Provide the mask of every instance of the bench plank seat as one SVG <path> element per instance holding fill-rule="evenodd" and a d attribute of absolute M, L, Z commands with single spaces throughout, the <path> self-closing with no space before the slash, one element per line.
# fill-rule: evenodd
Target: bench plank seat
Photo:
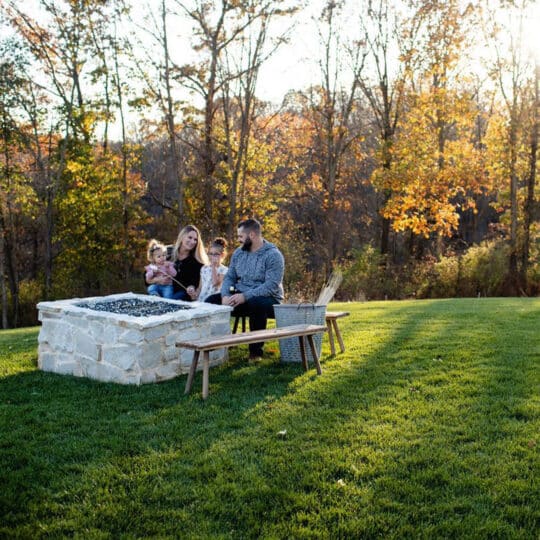
<path fill-rule="evenodd" d="M 326 331 L 326 327 L 318 325 L 313 325 L 301 324 L 262 330 L 223 335 L 210 338 L 203 338 L 196 340 L 182 341 L 176 342 L 176 347 L 192 349 L 197 349 L 201 351 L 208 350 L 212 350 L 220 348 L 272 340 L 306 335 L 320 333 Z"/>
<path fill-rule="evenodd" d="M 322 325 L 316 325 L 302 324 L 270 329 L 215 336 L 193 340 L 177 341 L 175 347 L 195 350 L 186 383 L 185 394 L 190 392 L 201 352 L 203 356 L 203 368 L 202 395 L 203 399 L 207 399 L 209 386 L 209 373 L 210 351 L 245 344 L 264 342 L 278 339 L 295 337 L 299 338 L 304 371 L 308 369 L 307 357 L 305 353 L 305 347 L 304 338 L 306 338 L 311 351 L 317 372 L 320 376 L 322 371 L 313 338 L 315 334 L 326 332 L 327 327 Z"/>
<path fill-rule="evenodd" d="M 349 316 L 351 312 L 343 311 L 328 311 L 325 315 L 325 320 L 327 327 L 330 347 L 332 356 L 335 356 L 336 353 L 334 339 L 334 333 L 339 343 L 341 353 L 345 352 L 345 346 L 336 320 L 343 317 Z M 241 319 L 242 332 L 246 332 L 246 316 L 242 315 L 234 316 L 234 323 L 232 333 L 236 334 Z"/>

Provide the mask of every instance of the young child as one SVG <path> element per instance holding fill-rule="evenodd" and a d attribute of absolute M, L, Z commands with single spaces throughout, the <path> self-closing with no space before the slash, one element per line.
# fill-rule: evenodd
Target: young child
<path fill-rule="evenodd" d="M 227 241 L 223 238 L 219 237 L 212 242 L 208 251 L 208 255 L 211 263 L 202 267 L 201 272 L 200 291 L 198 297 L 199 301 L 216 304 L 221 304 L 221 299 L 220 290 L 225 274 L 227 273 L 228 267 L 222 264 L 222 262 L 226 256 Z"/>
<path fill-rule="evenodd" d="M 173 282 L 172 278 L 176 276 L 177 273 L 173 263 L 166 260 L 167 250 L 163 244 L 152 238 L 148 245 L 147 254 L 147 258 L 150 264 L 145 267 L 145 279 L 148 284 L 147 291 L 149 295 L 155 295 L 170 299 L 173 299 Z"/>

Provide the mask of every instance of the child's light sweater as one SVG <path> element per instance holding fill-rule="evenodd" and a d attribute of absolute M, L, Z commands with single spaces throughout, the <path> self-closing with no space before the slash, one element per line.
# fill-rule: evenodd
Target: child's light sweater
<path fill-rule="evenodd" d="M 148 283 L 150 280 L 159 275 L 165 275 L 167 278 L 165 285 L 172 285 L 172 277 L 176 276 L 177 272 L 172 262 L 167 261 L 162 265 L 158 265 L 152 264 L 145 266 L 145 278 Z"/>
<path fill-rule="evenodd" d="M 210 296 L 219 293 L 221 285 L 214 285 L 212 281 L 212 269 L 210 265 L 206 265 L 201 268 L 201 289 L 199 295 L 199 300 L 203 301 Z M 217 269 L 218 275 L 225 275 L 228 269 L 228 267 L 221 264 Z"/>

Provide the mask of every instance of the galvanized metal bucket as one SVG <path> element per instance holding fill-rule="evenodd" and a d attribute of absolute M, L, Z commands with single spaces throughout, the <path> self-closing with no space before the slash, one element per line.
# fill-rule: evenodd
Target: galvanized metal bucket
<path fill-rule="evenodd" d="M 326 305 L 320 305 L 308 303 L 300 304 L 281 304 L 273 306 L 275 315 L 276 327 L 281 327 L 300 324 L 306 324 L 325 325 Z M 281 361 L 286 362 L 302 362 L 299 340 L 298 337 L 279 339 Z M 314 338 L 316 352 L 320 356 L 323 334 L 316 334 Z M 309 345 L 306 348 L 308 362 L 314 362 Z"/>

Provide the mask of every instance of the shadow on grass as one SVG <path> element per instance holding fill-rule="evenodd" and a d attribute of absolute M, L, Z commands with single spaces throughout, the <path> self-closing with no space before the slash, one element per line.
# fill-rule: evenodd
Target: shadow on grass
<path fill-rule="evenodd" d="M 386 467 L 387 446 L 380 433 L 371 440 L 365 440 L 361 433 L 363 422 L 378 424 L 371 411 L 388 403 L 394 392 L 394 386 L 412 385 L 416 374 L 412 359 L 400 360 L 398 346 L 409 347 L 418 328 L 431 319 L 436 308 L 395 305 L 394 313 L 403 313 L 400 325 L 380 329 L 380 343 L 356 360 L 351 358 L 360 347 L 348 345 L 351 352 L 345 356 L 325 363 L 323 377 L 318 378 L 311 372 L 291 382 L 289 390 L 278 410 L 260 410 L 251 424 L 252 439 L 256 441 L 250 456 L 242 456 L 244 464 L 250 464 L 249 471 L 243 481 L 248 489 L 249 484 L 260 487 L 249 497 L 250 503 L 246 506 L 244 493 L 225 507 L 206 507 L 205 511 L 214 513 L 217 521 L 232 520 L 230 526 L 252 531 L 254 537 L 261 535 L 294 536 L 310 529 L 332 531 L 339 534 L 380 533 L 391 526 L 387 515 L 384 524 L 373 522 L 373 529 L 360 531 L 358 525 L 348 529 L 342 511 L 358 518 L 367 508 L 375 490 L 371 483 Z M 344 457 L 355 444 L 362 442 L 372 449 L 366 452 L 358 446 L 354 451 L 358 454 L 357 470 L 371 468 L 371 474 L 359 473 L 345 463 Z M 342 487 L 347 485 L 357 473 L 362 477 L 359 497 L 354 497 Z M 237 440 L 227 440 L 227 454 L 232 455 L 243 452 Z M 342 330 L 352 340 L 350 333 L 356 322 L 353 318 Z M 362 335 L 370 332 L 366 326 L 356 331 L 355 341 L 362 341 Z M 286 430 L 286 439 L 276 446 L 277 434 Z M 262 522 L 256 518 L 262 514 L 267 516 Z M 243 511 L 232 512 L 233 506 Z"/>
<path fill-rule="evenodd" d="M 228 440 L 227 434 L 207 453 L 206 461 L 211 463 L 217 456 L 236 456 L 245 468 L 236 472 L 235 484 L 245 486 L 228 505 L 203 505 L 204 510 L 218 522 L 263 536 L 296 536 L 310 530 L 330 531 L 339 535 L 404 535 L 421 530 L 427 534 L 459 536 L 468 531 L 478 534 L 526 536 L 538 526 L 538 514 L 528 504 L 519 512 L 499 508 L 497 502 L 507 480 L 516 470 L 515 461 L 496 475 L 494 466 L 511 457 L 508 447 L 515 439 L 515 433 L 500 434 L 501 445 L 492 444 L 486 425 L 496 432 L 498 419 L 482 404 L 493 391 L 492 378 L 501 367 L 517 371 L 510 385 L 515 399 L 526 400 L 533 391 L 523 384 L 526 375 L 516 366 L 507 366 L 504 351 L 505 332 L 486 317 L 486 305 L 473 300 L 459 302 L 456 313 L 447 313 L 448 303 L 444 301 L 392 307 L 390 311 L 401 314 L 400 324 L 382 331 L 381 343 L 355 362 L 347 357 L 325 363 L 322 379 L 309 374 L 294 380 L 279 406 L 258 410 L 249 429 L 254 442 L 247 451 L 241 440 Z M 531 341 L 531 326 L 527 326 L 514 346 Z M 287 430 L 286 441 L 276 444 L 277 433 Z M 235 463 L 235 457 L 219 461 L 219 465 Z M 497 398 L 504 408 L 508 395 Z M 366 328 L 356 332 L 358 337 L 370 331 Z M 475 332 L 484 340 L 469 339 Z M 531 495 L 531 484 L 521 493 Z M 469 448 L 463 448 L 467 440 L 474 441 Z M 492 474 L 487 483 L 484 471 Z M 345 334 L 350 336 L 350 328 L 344 327 Z"/>
<path fill-rule="evenodd" d="M 0 483 L 3 487 L 0 497 L 0 531 L 20 527 L 19 532 L 34 533 L 52 522 L 54 534 L 71 534 L 88 520 L 91 528 L 104 518 L 97 510 L 112 498 L 119 503 L 115 518 L 103 525 L 121 534 L 140 500 L 132 498 L 129 487 L 145 482 L 135 489 L 152 490 L 152 478 L 159 484 L 171 468 L 188 479 L 194 464 L 217 439 L 244 429 L 245 413 L 262 401 L 280 398 L 287 390 L 288 383 L 300 374 L 298 367 L 234 365 L 212 369 L 213 385 L 217 390 L 228 377 L 236 380 L 229 387 L 231 394 L 217 392 L 214 400 L 203 402 L 198 393 L 184 397 L 185 376 L 156 385 L 124 386 L 35 371 L 28 371 L 0 379 Z M 180 493 L 180 506 L 194 496 L 189 489 Z M 147 466 L 152 471 L 148 476 L 143 472 Z M 171 491 L 179 491 L 176 484 L 170 486 Z M 137 476 L 137 467 L 141 468 L 141 477 Z M 148 492 L 144 498 L 154 499 Z M 124 504 L 127 514 L 122 517 Z M 65 519 L 73 512 L 73 519 Z"/>

